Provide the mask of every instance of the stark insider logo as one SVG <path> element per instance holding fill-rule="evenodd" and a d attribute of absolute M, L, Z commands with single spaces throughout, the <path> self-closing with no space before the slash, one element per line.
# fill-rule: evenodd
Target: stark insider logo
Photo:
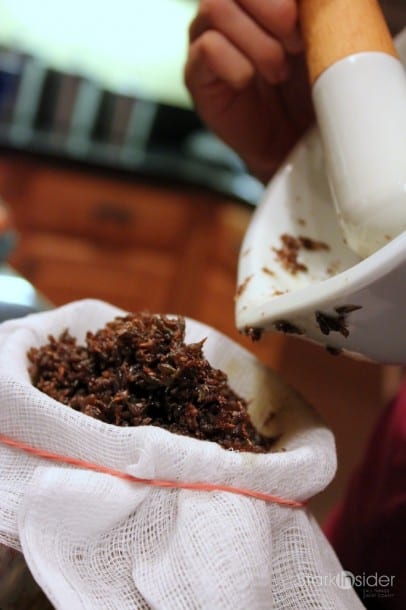
<path fill-rule="evenodd" d="M 394 586 L 395 576 L 375 573 L 371 574 L 365 574 L 365 573 L 356 575 L 349 571 L 343 571 L 335 575 L 331 574 L 319 575 L 300 574 L 299 578 L 302 583 L 304 582 L 318 586 L 336 586 L 343 590 L 348 590 L 354 587 L 361 589 L 378 590 L 388 589 Z"/>
<path fill-rule="evenodd" d="M 355 585 L 355 576 L 349 571 L 342 571 L 342 572 L 338 574 L 334 577 L 334 581 L 337 586 L 341 589 L 347 590 L 353 588 Z"/>
<path fill-rule="evenodd" d="M 342 589 L 350 589 L 351 587 L 355 587 L 365 589 L 386 589 L 394 586 L 395 576 L 375 573 L 371 574 L 364 574 L 355 575 L 349 571 L 343 571 L 335 576 L 335 584 Z"/>

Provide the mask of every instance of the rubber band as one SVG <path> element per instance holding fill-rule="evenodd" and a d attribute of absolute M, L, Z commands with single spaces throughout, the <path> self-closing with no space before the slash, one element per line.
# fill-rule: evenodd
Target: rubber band
<path fill-rule="evenodd" d="M 155 479 L 140 478 L 130 474 L 98 464 L 72 457 L 59 454 L 36 448 L 22 442 L 0 434 L 0 442 L 13 448 L 18 449 L 41 458 L 60 463 L 66 464 L 116 477 L 129 482 L 148 485 L 156 487 L 165 488 L 194 490 L 211 492 L 216 491 L 226 492 L 261 500 L 269 503 L 273 503 L 293 508 L 303 508 L 305 503 L 283 498 L 269 494 L 242 488 L 219 484 L 214 484 L 198 482 L 183 482 Z"/>

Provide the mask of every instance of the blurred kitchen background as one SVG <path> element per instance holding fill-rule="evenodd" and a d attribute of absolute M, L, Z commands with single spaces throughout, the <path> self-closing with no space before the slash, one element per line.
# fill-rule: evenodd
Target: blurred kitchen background
<path fill-rule="evenodd" d="M 181 77 L 186 51 L 188 26 L 196 11 L 198 0 L 69 0 L 0 0 L 0 145 L 94 165 L 150 175 L 168 176 L 215 189 L 255 205 L 261 197 L 263 186 L 246 172 L 239 158 L 204 127 L 194 111 Z M 405 24 L 406 1 L 390 0 L 383 4 L 390 27 L 394 33 Z"/>
<path fill-rule="evenodd" d="M 73 160 L 84 163 L 151 175 L 165 175 L 214 188 L 256 204 L 263 187 L 248 174 L 237 156 L 206 130 L 193 110 L 181 75 L 186 52 L 188 25 L 196 12 L 197 2 L 193 0 L 72 0 L 68 2 L 48 0 L 0 0 L 0 145 Z"/>

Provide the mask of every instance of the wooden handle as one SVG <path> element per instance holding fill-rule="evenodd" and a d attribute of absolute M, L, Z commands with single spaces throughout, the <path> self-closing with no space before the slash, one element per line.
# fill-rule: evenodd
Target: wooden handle
<path fill-rule="evenodd" d="M 355 53 L 374 51 L 380 51 L 398 57 L 392 38 L 377 0 L 299 0 L 300 21 L 306 49 L 306 55 L 311 85 L 330 66 L 337 61 Z"/>

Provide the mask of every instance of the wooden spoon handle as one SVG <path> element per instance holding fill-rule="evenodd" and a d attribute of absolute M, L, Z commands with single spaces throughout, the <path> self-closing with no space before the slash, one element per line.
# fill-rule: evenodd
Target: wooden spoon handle
<path fill-rule="evenodd" d="M 337 61 L 355 53 L 376 51 L 386 53 L 398 57 L 392 38 L 377 0 L 299 0 L 299 7 L 300 21 L 306 49 L 306 55 L 311 85 L 329 67 Z"/>

